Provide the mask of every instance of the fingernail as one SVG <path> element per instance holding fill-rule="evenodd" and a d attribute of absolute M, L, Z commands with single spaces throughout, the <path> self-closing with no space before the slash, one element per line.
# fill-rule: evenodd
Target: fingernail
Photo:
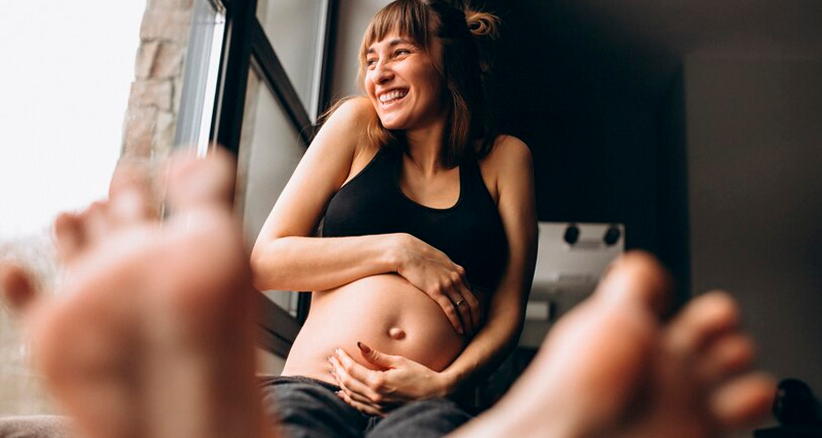
<path fill-rule="evenodd" d="M 363 353 L 368 354 L 371 352 L 371 349 L 367 346 L 361 342 L 358 341 L 357 344 L 358 347 Z"/>

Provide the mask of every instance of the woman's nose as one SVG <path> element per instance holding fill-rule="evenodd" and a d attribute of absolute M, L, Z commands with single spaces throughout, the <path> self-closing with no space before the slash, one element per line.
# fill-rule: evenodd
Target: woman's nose
<path fill-rule="evenodd" d="M 374 82 L 377 84 L 383 84 L 389 81 L 394 77 L 393 73 L 390 68 L 380 61 L 376 66 L 376 70 L 374 76 Z"/>

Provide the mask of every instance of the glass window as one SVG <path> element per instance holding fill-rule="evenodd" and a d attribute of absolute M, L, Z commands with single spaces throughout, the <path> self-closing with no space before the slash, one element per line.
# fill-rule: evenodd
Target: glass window
<path fill-rule="evenodd" d="M 276 54 L 313 122 L 316 122 L 315 118 L 318 110 L 318 100 L 320 85 L 325 23 L 328 0 L 258 0 L 257 17 Z"/>
<path fill-rule="evenodd" d="M 248 244 L 252 245 L 272 208 L 304 153 L 305 147 L 280 104 L 261 80 L 257 73 L 252 68 L 249 73 L 241 140 L 238 173 L 237 207 L 243 212 L 244 232 Z M 269 291 L 264 293 L 278 305 L 296 316 L 298 294 L 284 291 Z"/>
<path fill-rule="evenodd" d="M 196 0 L 193 7 L 192 20 L 183 85 L 181 104 L 175 141 L 175 146 L 196 147 L 199 153 L 204 154 L 208 146 L 214 112 L 214 107 L 225 22 L 225 9 L 219 0 Z"/>

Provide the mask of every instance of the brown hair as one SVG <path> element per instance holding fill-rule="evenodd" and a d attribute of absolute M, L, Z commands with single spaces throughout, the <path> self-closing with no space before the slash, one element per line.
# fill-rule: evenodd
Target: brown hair
<path fill-rule="evenodd" d="M 430 54 L 431 38 L 438 38 L 442 45 L 442 59 L 434 59 L 435 64 L 442 75 L 447 92 L 449 105 L 446 146 L 443 150 L 443 162 L 448 167 L 458 166 L 466 158 L 481 158 L 490 152 L 497 134 L 490 103 L 488 85 L 492 60 L 492 44 L 498 35 L 499 19 L 494 15 L 451 4 L 444 0 L 396 0 L 385 7 L 376 14 L 366 31 L 360 49 L 359 83 L 362 88 L 366 66 L 366 56 L 369 46 L 394 31 L 413 40 L 418 46 Z M 368 128 L 369 139 L 378 147 L 398 147 L 405 150 L 407 146 L 399 133 L 385 129 L 376 117 Z"/>

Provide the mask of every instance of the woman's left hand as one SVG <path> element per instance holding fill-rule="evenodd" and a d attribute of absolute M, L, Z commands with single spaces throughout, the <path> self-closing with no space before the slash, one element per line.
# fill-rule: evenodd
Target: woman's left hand
<path fill-rule="evenodd" d="M 447 395 L 447 381 L 443 375 L 421 364 L 402 356 L 390 355 L 372 349 L 362 343 L 358 343 L 363 359 L 383 370 L 372 370 L 356 362 L 342 349 L 335 349 L 335 355 L 328 358 L 338 385 L 342 388 L 337 394 L 350 405 L 360 411 L 370 415 L 384 416 L 389 409 L 411 401 Z"/>

